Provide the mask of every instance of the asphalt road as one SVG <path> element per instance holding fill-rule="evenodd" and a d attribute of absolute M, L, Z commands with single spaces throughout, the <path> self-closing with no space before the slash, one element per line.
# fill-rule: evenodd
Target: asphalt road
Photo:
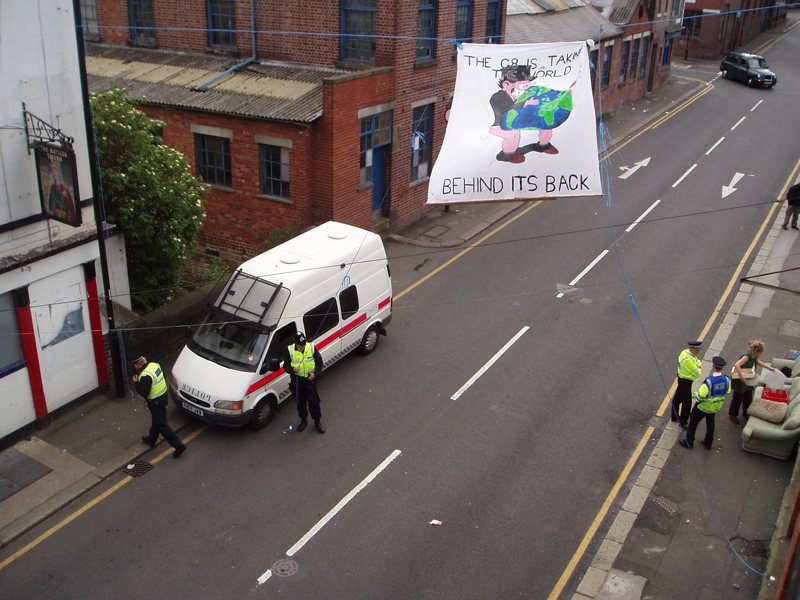
<path fill-rule="evenodd" d="M 464 250 L 429 251 L 388 242 L 396 295 L 391 329 L 372 356 L 348 358 L 325 373 L 320 385 L 326 433 L 281 434 L 292 421 L 290 406 L 264 432 L 205 428 L 192 444 L 191 457 L 132 481 L 94 506 L 86 517 L 65 526 L 0 573 L 4 598 L 203 598 L 406 599 L 548 597 L 664 399 L 674 377 L 674 358 L 687 339 L 699 336 L 800 154 L 797 48 L 800 35 L 796 31 L 769 51 L 768 59 L 781 78 L 773 91 L 759 90 L 716 78 L 716 71 L 697 69 L 693 76 L 713 84 L 690 105 L 620 146 L 608 164 L 611 198 L 582 198 L 530 204 L 482 243 L 405 295 L 400 292 Z M 19 542 L 26 543 L 70 513 L 65 511 Z M 649 163 L 620 180 L 626 169 L 649 157 Z M 82 502 L 112 488 L 114 478 Z M 561 596 L 569 598 L 577 582 L 572 579 Z"/>

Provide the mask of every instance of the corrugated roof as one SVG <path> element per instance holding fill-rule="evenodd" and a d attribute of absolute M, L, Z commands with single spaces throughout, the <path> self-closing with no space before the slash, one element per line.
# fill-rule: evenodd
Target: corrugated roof
<path fill-rule="evenodd" d="M 506 12 L 507 15 L 528 14 L 540 14 L 545 12 L 559 11 L 586 5 L 582 0 L 508 0 Z"/>
<path fill-rule="evenodd" d="M 505 43 L 545 43 L 578 41 L 592 39 L 596 42 L 610 38 L 622 35 L 622 29 L 611 22 L 590 6 L 583 5 L 569 10 L 537 14 L 509 14 L 507 19 Z"/>
<path fill-rule="evenodd" d="M 310 122 L 322 115 L 322 79 L 349 71 L 295 64 L 264 62 L 251 63 L 210 83 L 209 82 L 231 68 L 241 64 L 245 60 L 180 53 L 89 44 L 87 64 L 92 91 L 106 89 L 114 85 L 126 87 L 132 97 L 145 99 L 152 104 L 260 118 L 298 122 Z M 202 84 L 207 84 L 201 92 L 193 89 Z"/>
<path fill-rule="evenodd" d="M 634 15 L 636 10 L 640 4 L 640 0 L 591 0 L 591 5 L 598 9 L 602 9 L 602 14 L 615 24 L 626 25 L 630 23 Z"/>

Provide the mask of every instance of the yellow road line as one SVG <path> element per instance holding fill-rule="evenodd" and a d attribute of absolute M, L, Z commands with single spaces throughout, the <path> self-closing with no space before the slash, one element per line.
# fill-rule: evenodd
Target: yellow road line
<path fill-rule="evenodd" d="M 643 435 L 636 449 L 615 483 L 561 576 L 548 597 L 548 600 L 556 600 L 571 577 L 602 522 L 605 518 L 618 493 L 640 455 L 646 442 L 654 430 L 650 426 Z M 749 247 L 746 251 L 729 283 L 702 331 L 699 340 L 706 336 L 716 319 L 739 277 L 741 272 L 779 205 L 776 201 L 768 213 Z M 798 160 L 789 179 L 784 185 L 780 195 L 777 200 L 781 200 L 800 171 L 800 160 Z M 662 416 L 670 402 L 676 385 L 674 381 L 655 416 Z M 697 97 L 703 94 L 708 90 L 699 93 Z M 686 104 L 693 102 L 695 97 Z"/>
<path fill-rule="evenodd" d="M 478 240 L 476 243 L 471 245 L 424 277 L 414 283 L 398 294 L 394 296 L 393 300 L 397 300 L 417 287 L 466 254 L 480 244 L 491 237 L 516 220 L 543 202 L 537 201 L 502 225 L 498 227 Z"/>
<path fill-rule="evenodd" d="M 66 518 L 48 530 L 0 563 L 0 571 L 4 568 L 18 558 L 22 556 L 39 544 L 83 514 L 103 500 L 121 488 L 132 479 L 128 477 L 119 482 Z M 207 429 L 210 425 L 206 424 L 182 440 L 186 443 L 194 438 Z M 151 461 L 152 465 L 163 459 L 167 455 L 171 454 L 173 450 L 170 448 Z"/>
<path fill-rule="evenodd" d="M 607 513 L 617 496 L 622 486 L 642 453 L 647 442 L 654 431 L 654 427 L 648 427 L 619 477 L 612 488 L 568 564 L 549 596 L 547 600 L 556 600 L 570 578 Z"/>

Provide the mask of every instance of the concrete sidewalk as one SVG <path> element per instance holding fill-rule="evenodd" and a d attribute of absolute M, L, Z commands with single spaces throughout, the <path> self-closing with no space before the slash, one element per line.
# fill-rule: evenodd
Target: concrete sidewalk
<path fill-rule="evenodd" d="M 647 598 L 755 598 L 762 577 L 756 573 L 767 569 L 768 546 L 794 464 L 744 452 L 741 447 L 741 427 L 729 425 L 722 414 L 717 419 L 719 446 L 713 452 L 685 450 L 676 445 L 679 432 L 666 421 L 655 434 L 656 441 L 644 451 L 646 465 L 604 532 L 597 552 L 584 558 L 580 584 L 574 598 L 640 598 L 644 588 Z M 0 453 L 0 546 L 0 564 L 12 554 L 14 540 L 78 497 L 151 450 L 139 440 L 149 427 L 149 416 L 140 398 L 118 398 L 109 392 L 79 404 L 44 429 Z M 769 357 L 785 355 L 797 342 L 788 323 L 800 322 L 800 309 L 794 296 L 756 291 L 744 285 L 707 352 L 737 357 L 751 338 L 764 339 Z M 454 248 L 472 240 L 526 203 L 514 203 L 434 208 L 418 222 L 391 237 L 398 242 L 426 247 Z M 701 88 L 702 84 L 681 76 L 698 63 L 676 65 L 670 83 L 650 97 L 609 116 L 605 122 L 616 144 L 672 109 Z M 795 266 L 791 257 L 800 255 L 800 238 L 795 230 L 782 231 L 775 225 L 768 235 L 751 272 L 762 273 Z M 170 424 L 184 437 L 188 428 L 200 425 L 169 405 Z M 745 566 L 729 548 L 715 516 L 719 516 L 734 547 L 749 566 Z M 776 278 L 782 285 L 800 290 L 800 281 L 788 276 Z M 169 371 L 177 355 L 157 357 Z M 191 445 L 182 460 L 191 460 Z M 170 448 L 161 440 L 159 450 Z"/>

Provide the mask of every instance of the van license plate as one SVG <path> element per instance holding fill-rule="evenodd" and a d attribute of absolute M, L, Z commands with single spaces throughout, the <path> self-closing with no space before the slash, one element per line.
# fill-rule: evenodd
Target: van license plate
<path fill-rule="evenodd" d="M 203 416 L 204 414 L 202 410 L 197 408 L 186 402 L 182 402 L 182 407 L 187 410 L 191 412 L 200 416 Z"/>

